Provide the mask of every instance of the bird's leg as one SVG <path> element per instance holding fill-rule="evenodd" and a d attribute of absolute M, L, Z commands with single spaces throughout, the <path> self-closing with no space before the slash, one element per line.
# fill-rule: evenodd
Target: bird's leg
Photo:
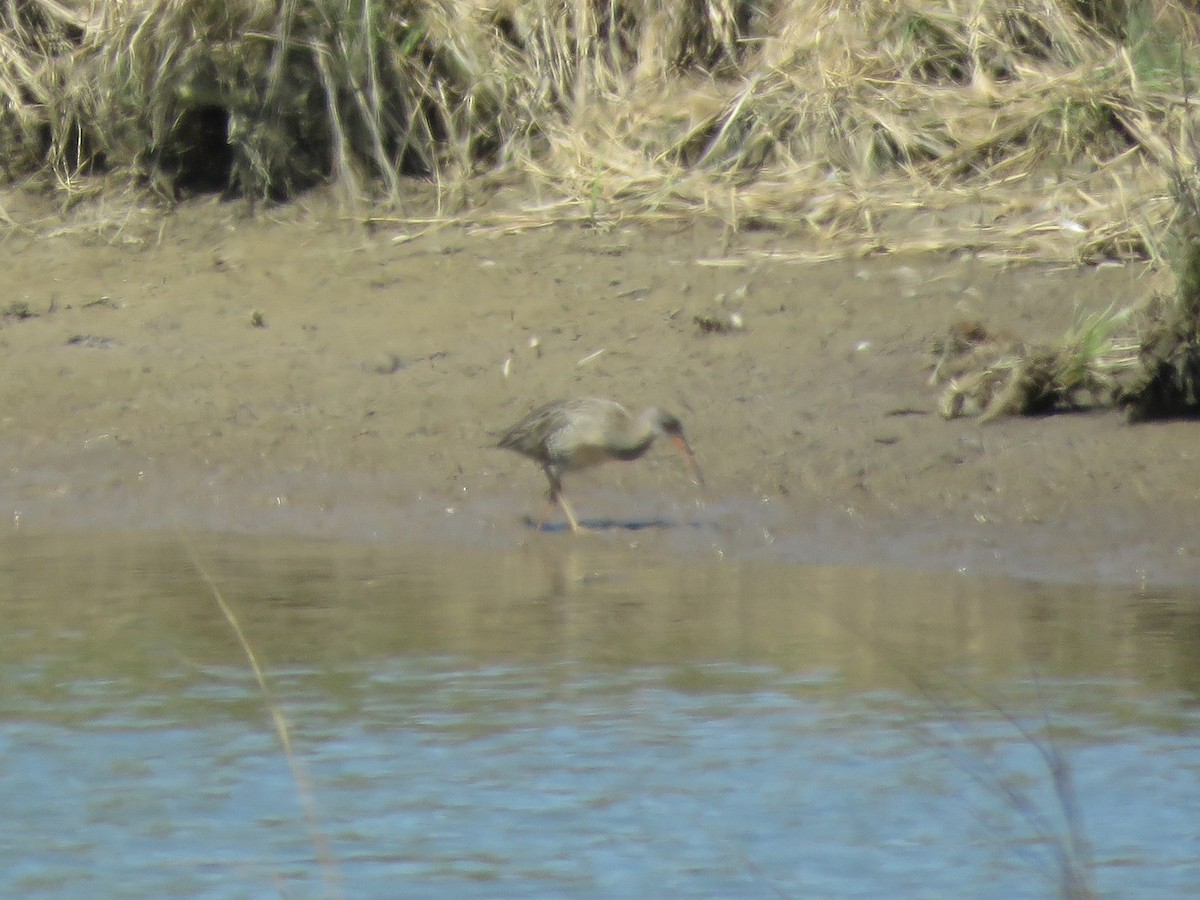
<path fill-rule="evenodd" d="M 550 502 L 559 506 L 565 514 L 572 532 L 576 534 L 580 534 L 581 528 L 573 512 L 564 495 L 560 477 L 548 467 L 544 470 L 550 483 Z"/>
<path fill-rule="evenodd" d="M 578 522 L 571 507 L 567 502 L 560 488 L 558 495 L 558 503 L 567 518 L 573 533 L 578 534 L 582 531 L 582 527 Z"/>

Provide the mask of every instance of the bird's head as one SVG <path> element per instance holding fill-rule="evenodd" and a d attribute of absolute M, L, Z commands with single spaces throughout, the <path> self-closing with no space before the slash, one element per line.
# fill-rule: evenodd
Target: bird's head
<path fill-rule="evenodd" d="M 655 431 L 670 437 L 683 437 L 683 427 L 681 421 L 671 413 L 655 408 L 650 411 L 650 422 Z"/>

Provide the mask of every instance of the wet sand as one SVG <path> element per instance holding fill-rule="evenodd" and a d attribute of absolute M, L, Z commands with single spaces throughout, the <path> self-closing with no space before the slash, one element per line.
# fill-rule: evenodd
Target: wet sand
<path fill-rule="evenodd" d="M 545 480 L 534 464 L 493 448 L 494 435 L 537 404 L 563 396 L 611 396 L 632 406 L 661 405 L 682 417 L 709 484 L 701 493 L 665 446 L 641 462 L 568 477 L 567 490 L 582 517 L 676 521 L 700 527 L 611 532 L 583 537 L 696 553 L 934 569 L 951 567 L 1071 581 L 1192 584 L 1199 575 L 1195 423 L 1128 426 L 1118 413 L 1103 410 L 989 423 L 938 418 L 936 390 L 927 384 L 927 340 L 957 318 L 976 317 L 1032 340 L 1054 340 L 1081 314 L 1138 300 L 1163 280 L 1145 268 L 1010 268 L 966 256 L 886 257 L 808 265 L 788 259 L 804 239 L 770 232 L 726 233 L 717 223 L 500 230 L 363 228 L 321 197 L 248 218 L 240 206 L 200 200 L 165 214 L 127 216 L 85 207 L 54 223 L 33 198 L 12 194 L 2 204 L 19 224 L 3 236 L 0 432 L 0 510 L 17 529 L 183 530 L 409 542 L 422 539 L 498 546 L 573 538 L 532 532 L 520 520 L 543 509 Z M 694 319 L 739 311 L 745 330 L 705 334 Z"/>

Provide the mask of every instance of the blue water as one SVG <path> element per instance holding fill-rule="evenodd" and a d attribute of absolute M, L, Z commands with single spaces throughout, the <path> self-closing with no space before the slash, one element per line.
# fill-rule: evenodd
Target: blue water
<path fill-rule="evenodd" d="M 395 632 L 425 616 L 439 580 L 436 573 L 406 573 L 407 590 L 356 595 L 359 572 L 309 567 L 308 591 L 328 597 L 329 608 L 278 588 L 283 560 L 229 594 L 258 634 L 269 694 L 265 697 L 207 603 L 169 558 L 141 580 L 94 579 L 98 596 L 88 599 L 82 575 L 72 599 L 99 617 L 78 628 L 80 613 L 29 615 L 37 579 L 14 602 L 16 627 L 0 660 L 0 799 L 5 826 L 0 842 L 0 895 L 30 897 L 921 897 L 1034 898 L 1063 895 L 1067 870 L 1104 897 L 1193 897 L 1200 880 L 1200 706 L 1185 681 L 1113 664 L 1111 642 L 1069 659 L 1073 677 L 1024 663 L 985 677 L 991 655 L 953 669 L 927 654 L 911 653 L 901 674 L 852 632 L 834 649 L 770 615 L 762 632 L 746 627 L 735 652 L 686 642 L 653 660 L 631 661 L 621 628 L 584 653 L 574 641 L 548 648 L 513 611 L 527 602 L 510 597 L 489 625 L 472 604 L 461 628 L 494 639 L 490 650 L 446 651 L 461 638 L 439 624 L 416 650 L 412 635 L 394 641 L 329 628 L 338 604 Z M 532 607 L 554 618 L 610 616 L 614 595 L 649 597 L 639 615 L 655 617 L 659 582 L 634 573 L 618 587 L 576 588 Z M 1143 658 L 1196 660 L 1196 633 L 1165 634 L 1157 619 Z M 822 579 L 835 596 L 872 599 L 871 574 Z M 1064 612 L 1085 600 L 1063 589 L 1035 589 L 1037 610 Z M 694 595 L 696 617 L 729 628 L 727 599 Z M 849 662 L 856 653 L 893 674 L 871 679 Z M 291 762 L 272 721 L 272 708 L 286 724 Z M 794 638 L 788 664 L 765 661 Z M 668 622 L 661 641 L 673 646 L 681 636 Z M 95 611 L 106 598 L 111 619 Z"/>
<path fill-rule="evenodd" d="M 49 723 L 8 708 L 0 734 L 0 796 L 4 797 L 7 836 L 0 848 L 0 892 L 7 896 L 324 896 L 633 896 L 1044 897 L 1056 893 L 1060 873 L 1054 854 L 1069 841 L 1062 807 L 1035 742 L 993 711 L 957 712 L 951 717 L 911 698 L 874 694 L 835 703 L 805 696 L 815 688 L 769 671 L 721 669 L 756 689 L 682 691 L 671 686 L 672 672 L 654 669 L 586 676 L 558 667 L 466 669 L 393 660 L 371 673 L 340 673 L 359 682 L 352 706 L 327 691 L 331 673 L 289 673 L 281 702 L 303 773 L 298 784 L 268 720 L 242 716 L 258 695 L 256 683 L 237 672 L 213 673 L 210 716 L 192 727 L 164 721 L 153 699 L 114 711 L 103 683 L 71 685 L 70 724 Z M 1046 722 L 1065 733 L 1052 739 L 1067 766 L 1079 805 L 1077 829 L 1090 843 L 1091 880 L 1101 893 L 1117 896 L 1187 897 L 1200 881 L 1200 716 L 1176 708 L 1171 731 L 1053 707 L 1020 711 L 1035 740 L 1048 740 Z M 1054 697 L 1103 690 L 1101 685 L 1042 685 Z M 305 801 L 312 803 L 313 830 L 306 825 Z"/>

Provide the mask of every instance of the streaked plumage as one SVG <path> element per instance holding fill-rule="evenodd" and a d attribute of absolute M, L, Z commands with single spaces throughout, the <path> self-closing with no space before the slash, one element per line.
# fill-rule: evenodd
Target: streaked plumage
<path fill-rule="evenodd" d="M 496 443 L 498 447 L 513 450 L 541 464 L 550 484 L 550 500 L 562 508 L 573 531 L 580 531 L 578 521 L 563 495 L 561 479 L 565 472 L 581 469 L 612 460 L 631 461 L 640 458 L 652 445 L 658 434 L 666 435 L 682 454 L 697 484 L 703 484 L 703 479 L 678 418 L 657 408 L 650 408 L 635 416 L 619 403 L 599 398 L 581 398 L 558 401 L 537 408 L 505 432 Z"/>

